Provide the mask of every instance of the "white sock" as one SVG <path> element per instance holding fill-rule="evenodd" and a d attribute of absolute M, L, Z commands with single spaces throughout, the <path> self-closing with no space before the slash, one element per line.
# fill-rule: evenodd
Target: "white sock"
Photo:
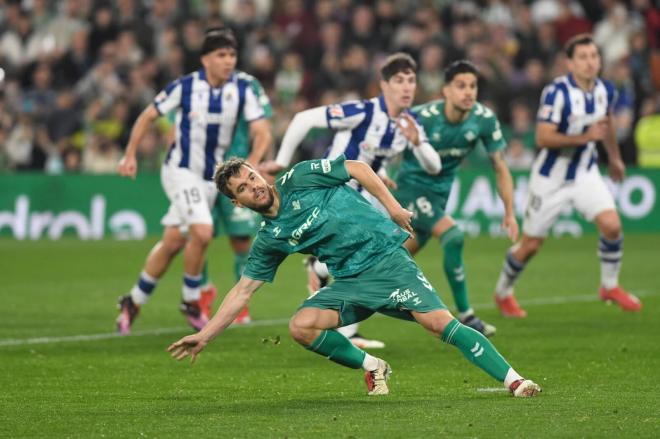
<path fill-rule="evenodd" d="M 354 323 L 349 325 L 338 328 L 337 329 L 338 332 L 343 335 L 347 338 L 354 336 L 357 332 L 359 324 L 358 323 Z"/>
<path fill-rule="evenodd" d="M 330 275 L 326 264 L 321 262 L 317 260 L 315 260 L 312 266 L 313 269 L 317 276 L 322 280 L 327 280 Z"/>
<path fill-rule="evenodd" d="M 614 240 L 609 240 L 600 235 L 599 244 L 598 255 L 601 261 L 601 286 L 608 290 L 618 286 L 618 278 L 621 266 L 621 261 L 623 253 L 623 238 L 622 236 Z"/>
<path fill-rule="evenodd" d="M 513 286 L 519 276 L 524 268 L 526 263 L 516 260 L 511 249 L 507 253 L 507 254 L 499 277 L 495 288 L 495 292 L 498 297 L 503 298 L 513 294 Z"/>
<path fill-rule="evenodd" d="M 511 384 L 520 379 L 524 378 L 518 374 L 512 367 L 510 367 L 505 378 L 504 382 L 504 386 L 508 389 L 511 385 Z"/>
<path fill-rule="evenodd" d="M 465 311 L 458 314 L 459 321 L 461 321 L 467 317 L 473 315 L 474 313 L 474 312 L 473 308 L 469 308 L 469 309 Z"/>
<path fill-rule="evenodd" d="M 130 293 L 133 303 L 138 305 L 142 305 L 146 303 L 150 297 L 152 292 L 156 285 L 159 280 L 149 275 L 146 271 L 142 271 L 138 280 L 131 290 Z"/>
<path fill-rule="evenodd" d="M 182 290 L 183 296 L 183 300 L 186 302 L 199 301 L 201 294 L 201 290 L 200 285 L 202 276 L 201 274 L 195 275 L 191 275 L 184 273 L 183 285 Z"/>
<path fill-rule="evenodd" d="M 362 364 L 362 368 L 366 371 L 372 371 L 377 369 L 378 365 L 378 358 L 375 357 L 370 355 L 371 354 L 366 353 L 365 357 Z"/>

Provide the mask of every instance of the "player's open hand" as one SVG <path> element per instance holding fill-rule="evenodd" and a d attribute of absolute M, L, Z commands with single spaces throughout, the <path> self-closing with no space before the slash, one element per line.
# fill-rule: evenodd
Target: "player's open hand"
<path fill-rule="evenodd" d="M 418 147 L 420 141 L 417 127 L 415 121 L 411 115 L 405 112 L 401 114 L 401 115 L 397 121 L 397 125 L 400 131 L 409 142 Z"/>
<path fill-rule="evenodd" d="M 137 167 L 138 169 L 137 163 L 136 156 L 128 155 L 123 156 L 118 165 L 118 172 L 121 176 L 128 177 L 135 179 L 137 172 Z"/>
<path fill-rule="evenodd" d="M 516 242 L 518 238 L 519 234 L 519 226 L 515 217 L 512 213 L 511 215 L 505 215 L 502 222 L 502 228 L 507 231 L 507 235 L 512 242 Z"/>
<path fill-rule="evenodd" d="M 204 349 L 208 342 L 198 334 L 194 334 L 185 337 L 170 345 L 167 350 L 170 352 L 171 356 L 177 360 L 181 360 L 187 356 L 191 356 L 191 364 L 195 362 L 198 354 Z"/>
<path fill-rule="evenodd" d="M 414 232 L 411 223 L 413 215 L 413 212 L 410 211 L 401 207 L 400 207 L 394 212 L 390 213 L 392 220 L 395 222 L 405 230 L 412 236 Z"/>
<path fill-rule="evenodd" d="M 622 181 L 625 176 L 625 165 L 621 159 L 614 159 L 610 158 L 608 168 L 609 174 L 613 181 L 618 182 Z"/>

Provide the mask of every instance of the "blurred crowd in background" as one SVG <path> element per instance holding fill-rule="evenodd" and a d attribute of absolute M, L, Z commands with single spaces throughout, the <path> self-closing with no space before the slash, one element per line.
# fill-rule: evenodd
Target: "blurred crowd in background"
<path fill-rule="evenodd" d="M 543 85 L 565 72 L 562 45 L 575 34 L 591 31 L 602 50 L 603 76 L 613 81 L 620 95 L 614 110 L 618 137 L 626 163 L 636 164 L 645 148 L 660 148 L 660 8 L 657 0 L 425 0 L 191 0 L 60 0 L 0 0 L 0 171 L 40 170 L 47 173 L 114 173 L 136 116 L 168 82 L 199 68 L 199 52 L 206 27 L 229 25 L 236 33 L 240 45 L 238 67 L 260 79 L 274 106 L 273 130 L 277 145 L 294 113 L 310 107 L 379 94 L 378 66 L 389 52 L 408 51 L 419 63 L 416 103 L 441 98 L 443 68 L 456 59 L 468 58 L 481 70 L 479 99 L 497 113 L 508 141 L 507 160 L 513 169 L 528 169 L 534 157 L 534 119 Z M 157 171 L 170 138 L 171 122 L 162 117 L 140 144 L 140 170 Z M 328 143 L 330 133 L 318 132 L 304 144 L 303 156 L 318 156 Z M 471 166 L 484 157 L 473 155 Z"/>

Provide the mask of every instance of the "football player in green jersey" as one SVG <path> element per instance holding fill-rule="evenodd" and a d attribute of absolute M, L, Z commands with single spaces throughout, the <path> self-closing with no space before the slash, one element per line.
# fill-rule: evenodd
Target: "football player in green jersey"
<path fill-rule="evenodd" d="M 369 395 L 385 395 L 389 393 L 387 382 L 391 369 L 388 363 L 363 351 L 338 332 L 335 328 L 364 320 L 376 312 L 393 317 L 417 322 L 442 341 L 455 346 L 473 363 L 502 383 L 517 397 L 529 397 L 538 394 L 540 387 L 532 381 L 521 377 L 482 334 L 455 319 L 402 245 L 410 237 L 412 212 L 401 207 L 375 172 L 363 161 L 346 161 L 343 155 L 333 160 L 322 159 L 300 162 L 271 185 L 244 160 L 232 159 L 221 165 L 214 177 L 218 189 L 232 200 L 235 205 L 249 208 L 262 214 L 263 222 L 251 248 L 247 263 L 241 278 L 225 297 L 217 313 L 199 333 L 181 339 L 167 348 L 175 359 L 182 359 L 189 355 L 193 361 L 204 347 L 227 328 L 250 300 L 255 291 L 265 282 L 272 282 L 278 267 L 287 256 L 294 253 L 313 254 L 326 264 L 335 281 L 304 301 L 289 323 L 289 330 L 293 338 L 305 348 L 346 367 L 364 369 Z M 383 205 L 390 218 L 375 208 L 354 189 L 346 184 L 353 177 Z"/>
<path fill-rule="evenodd" d="M 214 224 L 214 236 L 218 236 L 221 232 L 228 235 L 230 245 L 234 253 L 234 270 L 235 280 L 239 279 L 245 264 L 251 243 L 251 238 L 256 232 L 260 220 L 258 214 L 250 210 L 233 205 L 227 197 L 217 197 L 212 213 Z M 258 165 L 270 147 L 272 138 L 264 139 L 268 141 L 253 142 L 250 148 L 250 138 L 249 125 L 242 115 L 238 120 L 230 148 L 225 154 L 225 159 L 232 157 L 244 158 L 253 165 Z M 236 75 L 240 78 L 246 80 L 257 98 L 259 104 L 263 110 L 265 119 L 270 119 L 272 115 L 272 108 L 268 97 L 259 81 L 251 75 L 237 70 Z M 212 302 L 217 294 L 216 288 L 211 282 L 208 273 L 208 260 L 206 260 L 202 274 L 202 297 Z M 236 318 L 235 324 L 246 324 L 252 321 L 247 307 Z"/>
<path fill-rule="evenodd" d="M 444 100 L 431 102 L 414 108 L 431 144 L 441 157 L 442 169 L 439 174 L 431 175 L 424 171 L 414 157 L 406 151 L 396 180 L 397 188 L 393 193 L 401 204 L 414 213 L 412 224 L 415 231 L 415 237 L 404 244 L 413 255 L 424 246 L 431 237 L 438 239 L 444 251 L 444 270 L 457 307 L 459 320 L 487 336 L 493 335 L 496 330 L 494 326 L 484 322 L 477 317 L 469 303 L 462 252 L 464 241 L 463 234 L 451 216 L 444 212 L 460 162 L 478 145 L 482 145 L 488 153 L 495 172 L 498 192 L 504 204 L 505 212 L 502 224 L 511 240 L 515 241 L 518 236 L 518 227 L 513 208 L 513 187 L 511 175 L 501 153 L 506 146 L 497 118 L 491 110 L 476 101 L 478 74 L 476 67 L 468 61 L 461 60 L 453 63 L 445 70 Z"/>

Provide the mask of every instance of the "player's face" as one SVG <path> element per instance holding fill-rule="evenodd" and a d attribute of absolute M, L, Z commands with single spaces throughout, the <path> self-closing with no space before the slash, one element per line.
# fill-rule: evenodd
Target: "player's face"
<path fill-rule="evenodd" d="M 412 71 L 400 72 L 394 75 L 387 81 L 381 81 L 381 88 L 388 101 L 393 102 L 395 106 L 402 109 L 410 107 L 414 100 L 416 88 L 416 74 Z"/>
<path fill-rule="evenodd" d="M 202 56 L 201 60 L 204 67 L 213 78 L 223 82 L 227 80 L 235 68 L 237 61 L 237 56 L 236 51 L 232 48 L 219 48 Z"/>
<path fill-rule="evenodd" d="M 472 73 L 460 73 L 455 76 L 450 83 L 445 85 L 443 89 L 445 99 L 455 107 L 463 111 L 469 111 L 476 102 L 478 90 L 477 83 L 477 77 Z"/>
<path fill-rule="evenodd" d="M 568 61 L 568 67 L 570 72 L 579 79 L 591 81 L 595 80 L 601 68 L 601 58 L 597 47 L 594 43 L 578 45 L 574 49 L 573 56 Z"/>
<path fill-rule="evenodd" d="M 275 200 L 271 188 L 259 173 L 248 166 L 242 166 L 241 170 L 238 176 L 230 177 L 226 185 L 234 195 L 236 204 L 243 206 L 258 212 L 265 212 L 269 210 Z"/>

